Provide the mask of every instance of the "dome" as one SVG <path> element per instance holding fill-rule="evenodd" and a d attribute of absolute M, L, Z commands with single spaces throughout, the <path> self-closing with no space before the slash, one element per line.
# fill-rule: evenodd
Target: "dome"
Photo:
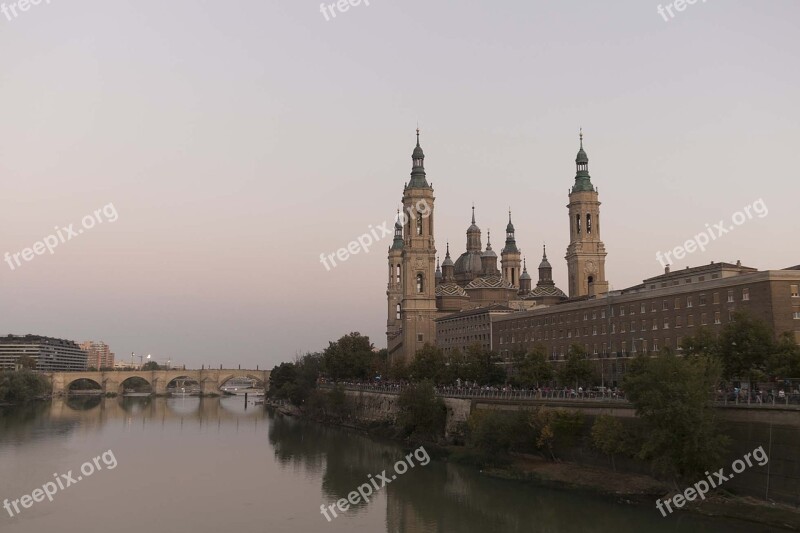
<path fill-rule="evenodd" d="M 529 273 L 528 273 L 526 269 L 521 275 L 520 278 L 520 280 L 531 280 L 531 277 Z"/>
<path fill-rule="evenodd" d="M 576 157 L 576 163 L 588 163 L 588 157 L 582 146 L 581 147 Z"/>
<path fill-rule="evenodd" d="M 453 266 L 454 264 L 448 253 L 445 259 L 443 263 L 442 262 L 442 267 L 449 266 Z"/>
<path fill-rule="evenodd" d="M 567 298 L 566 294 L 555 286 L 538 286 L 521 297 L 522 300 L 530 300 L 548 297 L 557 297 L 563 299 Z"/>
<path fill-rule="evenodd" d="M 464 252 L 456 261 L 454 270 L 455 274 L 476 274 L 482 272 L 481 253 L 476 251 L 477 252 Z"/>

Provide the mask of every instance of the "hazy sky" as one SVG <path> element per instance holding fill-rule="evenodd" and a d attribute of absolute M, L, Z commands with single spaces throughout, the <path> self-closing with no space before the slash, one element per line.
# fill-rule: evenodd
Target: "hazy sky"
<path fill-rule="evenodd" d="M 34 333 L 77 340 L 105 340 L 120 357 L 133 351 L 194 366 L 219 364 L 269 367 L 356 329 L 385 347 L 387 238 L 328 272 L 318 260 L 393 217 L 409 175 L 416 123 L 420 123 L 428 177 L 435 187 L 437 246 L 443 256 L 447 239 L 454 256 L 464 251 L 472 201 L 482 230 L 492 229 L 494 249 L 500 251 L 509 206 L 513 211 L 518 243 L 534 268 L 546 241 L 557 284 L 566 291 L 567 192 L 574 179 L 579 127 L 583 126 L 591 176 L 601 195 L 607 278 L 616 289 L 663 272 L 655 257 L 761 198 L 768 209 L 673 267 L 737 260 L 763 270 L 797 265 L 798 194 L 800 3 L 795 0 L 697 2 L 665 22 L 653 1 L 576 1 L 370 0 L 326 20 L 317 1 L 51 0 L 0 20 L 0 254 L 17 253 L 72 223 L 77 231 L 83 217 L 111 203 L 118 215 L 15 268 L 0 262 L 0 334 Z"/>

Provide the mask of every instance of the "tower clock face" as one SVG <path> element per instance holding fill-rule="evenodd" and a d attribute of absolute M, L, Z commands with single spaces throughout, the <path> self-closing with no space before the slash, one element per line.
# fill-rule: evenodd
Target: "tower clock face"
<path fill-rule="evenodd" d="M 591 261 L 587 261 L 585 265 L 585 269 L 587 273 L 592 274 L 596 273 L 596 265 Z"/>

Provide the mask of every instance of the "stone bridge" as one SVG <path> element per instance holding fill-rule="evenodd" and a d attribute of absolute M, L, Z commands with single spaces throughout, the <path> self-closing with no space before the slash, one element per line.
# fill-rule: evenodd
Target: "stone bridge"
<path fill-rule="evenodd" d="M 199 383 L 201 392 L 205 394 L 221 394 L 220 388 L 227 382 L 235 378 L 245 378 L 258 380 L 267 388 L 269 384 L 270 370 L 245 370 L 205 369 L 203 370 L 168 370 L 146 371 L 106 371 L 66 372 L 44 373 L 52 382 L 52 391 L 54 395 L 61 395 L 67 393 L 71 384 L 77 380 L 84 379 L 90 380 L 98 384 L 102 389 L 104 393 L 123 393 L 123 383 L 130 378 L 138 377 L 146 381 L 152 388 L 154 394 L 165 394 L 169 383 L 178 378 L 185 378 L 193 380 Z"/>

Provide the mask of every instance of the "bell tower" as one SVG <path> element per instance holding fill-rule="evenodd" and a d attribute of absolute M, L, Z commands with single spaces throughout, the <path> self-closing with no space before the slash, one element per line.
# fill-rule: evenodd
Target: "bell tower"
<path fill-rule="evenodd" d="M 583 135 L 581 130 L 580 137 L 580 148 L 576 158 L 577 171 L 574 184 L 569 194 L 570 243 L 565 257 L 568 265 L 569 287 L 569 297 L 594 296 L 609 292 L 605 274 L 605 258 L 607 254 L 600 235 L 600 204 L 597 191 L 592 184 L 588 169 L 588 157 L 583 147 Z"/>
<path fill-rule="evenodd" d="M 424 154 L 419 141 L 419 130 L 417 130 L 417 143 L 412 155 L 412 165 L 411 178 L 404 188 L 403 197 L 403 240 L 400 264 L 400 308 L 395 307 L 395 327 L 387 329 L 387 348 L 392 361 L 401 358 L 409 363 L 418 351 L 427 343 L 435 344 L 435 319 L 437 310 L 435 293 L 436 279 L 436 253 L 434 237 L 434 201 L 433 188 L 428 184 L 424 167 Z"/>

